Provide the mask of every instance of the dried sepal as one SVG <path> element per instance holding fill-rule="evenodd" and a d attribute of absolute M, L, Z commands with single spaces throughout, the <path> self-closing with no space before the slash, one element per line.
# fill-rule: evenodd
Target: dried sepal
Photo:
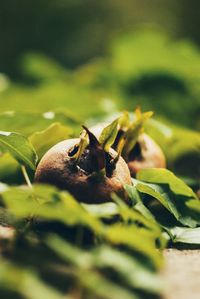
<path fill-rule="evenodd" d="M 105 158 L 105 154 L 104 150 L 99 142 L 95 136 L 87 127 L 83 126 L 84 129 L 88 135 L 89 139 L 89 143 L 88 148 L 90 152 L 90 157 L 93 167 L 93 171 L 96 172 L 100 171 L 103 169 L 105 169 L 106 163 Z"/>

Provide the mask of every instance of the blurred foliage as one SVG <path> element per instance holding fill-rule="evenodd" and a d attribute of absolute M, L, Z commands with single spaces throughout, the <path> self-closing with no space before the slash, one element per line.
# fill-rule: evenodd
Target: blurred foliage
<path fill-rule="evenodd" d="M 155 240 L 162 244 L 162 238 L 159 226 L 147 219 L 137 211 L 132 210 L 126 217 L 127 221 L 121 221 L 117 223 L 113 218 L 112 224 L 105 224 L 102 218 L 94 215 L 74 200 L 69 194 L 59 191 L 52 187 L 35 185 L 32 189 L 25 187 L 12 188 L 4 186 L 1 190 L 1 199 L 5 205 L 1 215 L 1 221 L 14 227 L 15 238 L 7 241 L 6 246 L 1 246 L 1 251 L 4 247 L 4 252 L 1 258 L 0 276 L 1 278 L 0 295 L 6 298 L 44 298 L 75 298 L 79 293 L 82 298 L 113 298 L 113 294 L 118 298 L 151 298 L 156 298 L 162 289 L 163 283 L 156 273 L 162 265 L 162 258 L 160 252 L 155 249 Z M 123 218 L 124 210 L 116 205 L 118 216 L 120 212 Z M 105 206 L 102 205 L 102 212 Z M 9 257 L 5 256 L 9 252 Z"/>
<path fill-rule="evenodd" d="M 103 0 L 99 1 L 91 0 L 29 0 L 29 2 L 22 0 L 18 3 L 12 0 L 1 0 L 0 5 L 0 38 L 1 42 L 0 55 L 0 70 L 7 73 L 15 78 L 19 78 L 18 59 L 25 53 L 31 49 L 42 53 L 53 58 L 68 67 L 74 67 L 87 61 L 92 57 L 99 55 L 105 54 L 107 48 L 107 44 L 114 36 L 119 34 L 123 30 L 127 30 L 138 24 L 150 22 L 166 28 L 171 32 L 175 29 L 178 30 L 177 22 L 176 18 L 182 6 L 175 3 L 171 0 L 161 2 L 157 0 L 152 0 L 150 5 L 144 0 L 128 0 L 124 1 L 114 0 Z"/>
<path fill-rule="evenodd" d="M 98 55 L 106 54 L 107 49 L 107 45 L 113 38 L 121 33 L 141 25 L 145 25 L 158 28 L 162 28 L 174 36 L 183 36 L 193 40 L 199 43 L 199 15 L 200 5 L 198 0 L 193 0 L 192 6 L 190 0 L 179 0 L 175 1 L 169 0 L 151 0 L 151 5 L 145 0 L 103 0 L 99 1 L 95 0 L 29 0 L 29 2 L 22 0 L 18 2 L 11 0 L 1 0 L 0 5 L 0 38 L 1 42 L 0 55 L 0 70 L 18 79 L 20 74 L 18 67 L 18 61 L 22 55 L 31 49 L 42 53 L 55 59 L 67 67 L 73 67 L 86 62 L 89 59 Z"/>
<path fill-rule="evenodd" d="M 174 42 L 161 32 L 145 31 L 139 31 L 121 37 L 115 40 L 110 47 L 110 53 L 107 57 L 93 60 L 89 63 L 73 71 L 69 71 L 43 56 L 34 54 L 26 54 L 21 63 L 22 74 L 26 79 L 26 85 L 22 84 L 5 83 L 6 78 L 0 78 L 0 86 L 2 80 L 1 100 L 1 111 L 11 110 L 31 112 L 65 111 L 81 118 L 96 117 L 103 116 L 111 110 L 124 109 L 133 110 L 138 103 L 143 109 L 154 110 L 156 115 L 182 125 L 199 130 L 200 108 L 200 73 L 199 69 L 200 61 L 200 53 L 194 45 L 184 41 Z"/>
<path fill-rule="evenodd" d="M 200 62 L 200 54 L 197 48 L 190 44 L 184 41 L 176 42 L 170 40 L 164 35 L 160 33 L 148 32 L 142 32 L 120 38 L 112 47 L 112 65 L 115 73 L 119 80 L 123 94 L 127 95 L 129 101 L 136 101 L 147 109 L 151 108 L 157 113 L 167 117 L 175 122 L 195 127 L 200 115 L 200 92 L 199 88 L 200 76 L 199 68 Z"/>
<path fill-rule="evenodd" d="M 164 152 L 166 156 L 167 160 L 168 168 L 172 169 L 175 173 L 181 176 L 189 178 L 196 178 L 199 182 L 200 174 L 200 136 L 199 132 L 194 131 L 177 126 L 169 122 L 164 123 L 156 120 L 152 119 L 147 122 L 146 128 L 146 132 L 160 145 Z"/>

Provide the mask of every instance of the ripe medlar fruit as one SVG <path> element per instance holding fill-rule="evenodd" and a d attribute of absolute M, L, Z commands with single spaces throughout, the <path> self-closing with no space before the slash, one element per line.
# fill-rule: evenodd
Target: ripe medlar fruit
<path fill-rule="evenodd" d="M 35 181 L 39 183 L 45 183 L 54 185 L 61 189 L 67 190 L 79 201 L 87 203 L 99 203 L 111 201 L 111 194 L 114 192 L 126 200 L 127 200 L 123 186 L 126 184 L 131 184 L 131 179 L 130 172 L 126 163 L 122 157 L 118 157 L 117 152 L 111 148 L 106 152 L 97 139 L 88 129 L 84 127 L 85 131 L 89 137 L 89 142 L 87 145 L 84 138 L 76 139 L 69 139 L 61 142 L 52 147 L 42 158 L 37 168 L 35 176 Z"/>

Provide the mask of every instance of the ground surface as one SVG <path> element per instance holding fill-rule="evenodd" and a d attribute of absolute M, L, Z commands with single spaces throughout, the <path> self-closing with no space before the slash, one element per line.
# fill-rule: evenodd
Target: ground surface
<path fill-rule="evenodd" d="M 166 266 L 163 275 L 166 281 L 167 285 L 167 289 L 165 292 L 164 299 L 200 299 L 200 250 L 187 250 L 167 249 L 164 253 L 166 261 Z"/>

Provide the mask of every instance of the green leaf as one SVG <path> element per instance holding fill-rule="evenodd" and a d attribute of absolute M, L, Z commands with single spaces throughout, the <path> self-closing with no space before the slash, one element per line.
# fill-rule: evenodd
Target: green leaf
<path fill-rule="evenodd" d="M 125 156 L 126 157 L 130 152 L 133 148 L 137 141 L 139 136 L 143 131 L 145 122 L 153 115 L 153 112 L 151 111 L 143 113 L 141 113 L 139 108 L 137 108 L 135 114 L 136 112 L 136 119 L 134 119 L 132 123 L 129 126 L 125 134 L 126 141 L 123 149 L 123 153 Z"/>
<path fill-rule="evenodd" d="M 187 205 L 191 201 L 199 201 L 196 199 L 192 199 L 186 196 L 177 194 L 172 192 L 166 184 L 152 184 L 144 182 L 137 180 L 133 180 L 134 184 L 136 188 L 140 193 L 145 194 L 156 200 L 172 214 L 175 218 L 178 221 L 182 224 L 191 227 L 195 227 L 200 224 L 200 219 L 197 213 L 192 211 L 192 209 Z M 154 208 L 152 205 L 151 209 L 152 213 L 155 211 L 155 207 L 158 209 L 156 219 L 160 222 L 165 221 L 165 216 L 158 220 L 159 212 L 159 207 L 155 206 Z M 152 201 L 148 197 L 148 202 Z M 145 200 L 145 195 L 144 198 Z"/>
<path fill-rule="evenodd" d="M 59 142 L 66 139 L 71 135 L 72 131 L 72 130 L 65 126 L 59 123 L 53 123 L 46 129 L 42 131 L 38 132 L 36 132 L 29 137 L 30 142 L 31 142 L 35 149 L 38 155 L 39 160 L 45 153 L 49 149 L 54 145 Z"/>
<path fill-rule="evenodd" d="M 119 119 L 119 125 L 121 129 L 126 128 L 130 125 L 130 118 L 129 113 L 128 111 L 124 111 L 122 114 L 122 115 Z"/>
<path fill-rule="evenodd" d="M 151 221 L 157 225 L 158 225 L 158 223 L 153 215 L 148 208 L 144 205 L 137 189 L 135 186 L 126 185 L 125 188 L 128 194 L 130 199 L 132 200 L 132 204 L 133 204 L 135 210 L 140 212 L 145 218 Z M 135 182 L 135 180 L 132 181 Z"/>
<path fill-rule="evenodd" d="M 23 219 L 31 215 L 36 217 L 40 217 L 49 220 L 57 220 L 67 225 L 71 226 L 79 224 L 82 224 L 100 233 L 102 231 L 103 227 L 100 221 L 87 212 L 69 193 L 65 192 L 60 192 L 54 187 L 46 185 L 33 185 L 33 188 L 31 189 L 26 186 L 18 187 L 11 187 L 7 190 L 5 192 L 1 192 L 1 196 L 4 203 L 9 210 L 13 215 L 19 219 Z"/>
<path fill-rule="evenodd" d="M 19 163 L 16 160 L 8 151 L 7 153 L 5 153 L 1 156 L 0 157 L 0 180 L 6 183 L 13 184 L 14 181 L 16 185 L 18 182 L 19 184 L 19 180 L 22 179 L 24 183 L 24 179 L 22 176 L 22 171 L 21 171 Z"/>
<path fill-rule="evenodd" d="M 116 245 L 123 245 L 131 248 L 141 253 L 151 259 L 153 264 L 157 267 L 160 265 L 160 253 L 155 250 L 155 241 L 158 236 L 158 231 L 154 230 L 151 231 L 144 228 L 140 228 L 135 225 L 128 226 L 116 225 L 112 225 L 111 227 L 107 227 L 91 214 L 86 211 L 78 202 L 73 199 L 71 195 L 64 192 L 59 192 L 54 188 L 47 186 L 33 185 L 33 191 L 26 187 L 16 188 L 16 186 L 2 192 L 1 196 L 4 203 L 11 213 L 19 219 L 23 219 L 31 216 L 43 218 L 49 220 L 56 220 L 62 222 L 68 226 L 72 226 L 80 224 L 90 228 L 93 231 L 103 240 L 110 242 Z M 135 213 L 134 219 L 148 222 L 144 217 L 137 212 Z"/>
<path fill-rule="evenodd" d="M 145 182 L 159 184 L 168 184 L 170 189 L 174 194 L 181 195 L 188 197 L 197 198 L 195 194 L 192 189 L 185 184 L 182 180 L 177 177 L 170 171 L 166 169 L 152 168 L 154 169 L 144 169 L 138 172 L 137 177 L 138 180 L 141 180 Z"/>
<path fill-rule="evenodd" d="M 38 113 L 33 110 L 31 112 L 15 111 L 6 111 L 0 114 L 0 126 L 1 130 L 6 131 L 14 131 L 19 133 L 27 137 L 35 133 L 35 132 L 39 132 L 44 130 L 53 123 L 60 123 L 67 126 L 67 127 L 72 129 L 79 133 L 80 129 L 81 120 L 77 119 L 72 115 L 71 115 L 62 108 L 62 112 L 54 111 L 48 111 L 43 113 L 39 112 Z M 29 103 L 30 105 L 30 100 Z"/>
<path fill-rule="evenodd" d="M 97 298 L 111 299 L 115 298 L 116 299 L 122 299 L 120 298 L 127 299 L 140 299 L 139 295 L 136 294 L 136 292 L 125 287 L 120 286 L 117 282 L 113 282 L 109 279 L 102 277 L 101 273 L 93 272 L 86 271 L 84 272 L 79 272 L 78 275 L 80 281 L 86 289 L 88 289 L 93 294 L 97 296 Z"/>
<path fill-rule="evenodd" d="M 98 218 L 111 218 L 114 216 L 119 215 L 119 210 L 117 204 L 110 202 L 109 203 L 95 204 L 82 204 L 83 208 L 93 215 Z"/>
<path fill-rule="evenodd" d="M 70 299 L 70 297 L 66 296 L 43 281 L 42 280 L 37 273 L 23 267 L 19 267 L 19 266 L 15 264 L 10 262 L 6 262 L 1 260 L 0 271 L 0 297 L 2 289 L 13 292 L 17 293 L 14 295 L 21 294 L 15 298 L 22 298 L 39 299 L 45 298 L 54 299 Z M 30 291 L 31 288 L 31 293 Z"/>
<path fill-rule="evenodd" d="M 119 118 L 113 121 L 113 122 L 103 129 L 103 130 L 99 138 L 99 141 L 102 146 L 107 153 L 114 142 L 116 138 L 118 132 L 118 128 Z"/>
<path fill-rule="evenodd" d="M 138 259 L 125 253 L 119 251 L 106 245 L 105 245 L 98 248 L 94 251 L 96 259 L 94 260 L 100 269 L 107 268 L 107 267 L 112 268 L 114 272 L 118 273 L 121 279 L 121 281 L 127 283 L 131 287 L 135 287 L 135 288 L 154 293 L 159 293 L 162 289 L 163 285 L 162 281 L 148 266 L 143 263 Z"/>
<path fill-rule="evenodd" d="M 107 228 L 104 232 L 104 238 L 108 241 L 112 243 L 114 245 L 123 245 L 128 247 L 138 252 L 144 256 L 148 257 L 154 266 L 155 268 L 159 268 L 162 264 L 162 260 L 160 251 L 155 251 L 155 243 L 157 236 L 154 231 L 150 231 L 144 228 L 140 228 L 132 225 L 130 226 L 124 226 L 119 224 L 115 224 Z"/>
<path fill-rule="evenodd" d="M 137 184 L 135 185 L 137 189 L 139 192 L 147 194 L 158 200 L 161 204 L 173 214 L 177 220 L 179 219 L 180 215 L 174 203 L 171 199 L 169 194 L 165 191 L 159 185 L 153 184 L 146 184 L 142 182 L 141 183 L 139 182 L 136 183 L 136 179 L 135 181 L 133 181 Z"/>
<path fill-rule="evenodd" d="M 191 200 L 187 202 L 186 203 L 186 204 L 189 208 L 198 213 L 199 213 L 200 216 L 200 200 Z"/>
<path fill-rule="evenodd" d="M 162 280 L 146 265 L 141 260 L 136 258 L 132 255 L 129 255 L 111 247 L 108 245 L 102 245 L 98 246 L 91 251 L 86 251 L 76 248 L 62 239 L 54 235 L 49 235 L 46 241 L 49 246 L 58 254 L 67 261 L 69 261 L 80 269 L 92 269 L 92 267 L 99 270 L 110 269 L 116 273 L 120 278 L 119 284 L 122 286 L 124 283 L 132 288 L 134 287 L 140 289 L 154 293 L 159 293 L 162 288 Z"/>
<path fill-rule="evenodd" d="M 118 204 L 117 209 L 118 207 L 118 212 L 121 217 L 124 221 L 126 223 L 132 223 L 137 225 L 146 227 L 146 228 L 154 231 L 158 238 L 161 234 L 160 226 L 150 214 L 150 212 L 146 209 L 149 213 L 146 212 L 145 215 L 141 212 L 138 206 L 141 202 L 137 202 L 133 207 L 126 206 L 128 205 L 123 202 L 123 200 L 116 195 L 114 194 L 111 198 Z M 131 186 L 127 185 L 125 189 L 130 196 L 130 190 L 132 191 L 133 189 L 137 191 L 136 189 Z M 146 208 L 145 205 L 144 208 Z"/>
<path fill-rule="evenodd" d="M 8 151 L 20 164 L 27 166 L 34 170 L 37 162 L 37 156 L 35 151 L 33 147 L 29 141 L 23 135 L 16 133 L 1 131 L 0 132 L 0 145 L 3 149 L 4 150 Z"/>
<path fill-rule="evenodd" d="M 175 227 L 171 229 L 167 229 L 167 230 L 169 234 L 172 239 L 172 242 L 175 243 L 193 244 L 200 245 L 200 227 L 196 228 L 187 228 L 179 227 Z"/>

